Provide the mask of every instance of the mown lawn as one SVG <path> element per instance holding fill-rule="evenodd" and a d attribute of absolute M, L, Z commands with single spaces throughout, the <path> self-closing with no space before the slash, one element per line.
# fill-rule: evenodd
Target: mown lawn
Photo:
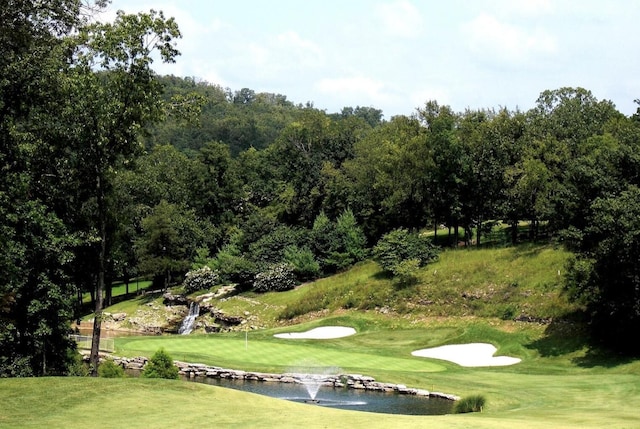
<path fill-rule="evenodd" d="M 116 340 L 116 354 L 125 356 L 150 355 L 162 347 L 176 359 L 236 369 L 285 372 L 297 366 L 339 367 L 345 373 L 361 373 L 383 381 L 464 396 L 481 393 L 488 400 L 482 413 L 442 416 L 399 416 L 339 410 L 294 403 L 216 387 L 177 381 L 130 379 L 49 378 L 0 380 L 0 428 L 44 427 L 185 428 L 199 427 L 360 428 L 415 427 L 456 428 L 640 428 L 640 360 L 620 357 L 591 348 L 582 330 L 561 318 L 577 310 L 566 299 L 561 290 L 563 270 L 570 253 L 552 246 L 531 244 L 514 247 L 443 251 L 439 260 L 422 271 L 419 285 L 409 288 L 399 287 L 372 262 L 364 262 L 350 270 L 284 293 L 244 294 L 217 303 L 226 313 L 254 316 L 247 325 L 256 324 L 269 328 L 208 335 L 141 337 L 123 337 Z M 521 364 L 505 367 L 464 368 L 449 362 L 410 356 L 413 350 L 447 344 L 459 344 L 484 341 L 496 345 L 499 354 L 522 358 Z M 352 326 L 359 332 L 354 336 L 332 340 L 289 340 L 273 338 L 274 333 L 305 330 L 326 325 Z M 137 308 L 147 308 L 151 297 L 119 304 L 118 311 L 135 312 Z M 513 321 L 523 315 L 546 323 Z"/>
<path fill-rule="evenodd" d="M 125 337 L 117 340 L 118 354 L 151 354 L 161 346 L 176 358 L 239 369 L 281 371 L 296 365 L 340 366 L 345 372 L 355 372 L 373 376 L 381 380 L 460 395 L 483 394 L 488 400 L 483 413 L 442 416 L 400 416 L 337 410 L 294 403 L 210 386 L 178 381 L 129 379 L 117 380 L 78 378 L 10 379 L 0 381 L 0 427 L 93 427 L 140 428 L 175 428 L 214 425 L 218 427 L 297 427 L 320 428 L 330 427 L 377 428 L 387 427 L 488 428 L 601 428 L 639 427 L 640 421 L 640 361 L 627 359 L 604 359 L 584 346 L 569 347 L 556 354 L 549 354 L 548 344 L 561 338 L 548 339 L 548 326 L 487 320 L 440 319 L 418 326 L 378 315 L 364 315 L 355 312 L 290 328 L 303 331 L 315 326 L 340 324 L 355 326 L 359 332 L 356 336 L 333 340 L 286 340 L 273 338 L 272 334 L 283 329 L 249 333 L 247 344 L 242 333 L 191 336 Z M 498 353 L 522 357 L 522 363 L 509 367 L 464 368 L 448 362 L 411 357 L 410 351 L 434 344 L 488 341 L 498 346 Z"/>

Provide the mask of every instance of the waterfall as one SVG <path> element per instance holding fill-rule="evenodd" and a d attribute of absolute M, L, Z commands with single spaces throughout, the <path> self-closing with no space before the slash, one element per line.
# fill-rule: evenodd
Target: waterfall
<path fill-rule="evenodd" d="M 179 334 L 186 335 L 191 333 L 193 329 L 195 321 L 199 314 L 199 304 L 194 301 L 190 305 L 188 314 L 183 321 L 178 331 Z"/>

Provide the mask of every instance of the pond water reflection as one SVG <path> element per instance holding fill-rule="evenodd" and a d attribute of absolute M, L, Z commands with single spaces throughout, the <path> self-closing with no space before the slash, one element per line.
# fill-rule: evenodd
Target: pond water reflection
<path fill-rule="evenodd" d="M 421 415 L 438 415 L 451 414 L 454 402 L 447 399 L 370 391 L 322 386 L 316 397 L 317 402 L 310 403 L 308 393 L 304 386 L 299 384 L 211 378 L 205 377 L 195 377 L 187 380 L 264 395 L 281 399 L 310 404 L 310 406 L 322 406 L 361 411 L 394 414 Z"/>

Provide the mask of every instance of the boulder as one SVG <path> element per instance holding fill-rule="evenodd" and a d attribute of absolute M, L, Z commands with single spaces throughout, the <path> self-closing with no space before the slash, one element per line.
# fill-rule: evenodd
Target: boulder
<path fill-rule="evenodd" d="M 189 304 L 188 300 L 187 300 L 186 296 L 177 294 L 173 294 L 170 292 L 165 292 L 163 295 L 163 304 L 172 306 L 179 305 L 183 305 L 188 306 Z"/>
<path fill-rule="evenodd" d="M 115 313 L 110 316 L 112 317 L 114 321 L 119 322 L 123 321 L 127 317 L 127 313 Z"/>

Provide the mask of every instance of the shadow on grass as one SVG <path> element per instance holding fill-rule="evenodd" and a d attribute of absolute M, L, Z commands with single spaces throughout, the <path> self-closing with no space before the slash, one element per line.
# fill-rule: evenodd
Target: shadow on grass
<path fill-rule="evenodd" d="M 559 320 L 553 320 L 545 330 L 545 336 L 524 346 L 537 351 L 541 357 L 556 357 L 566 355 L 586 349 L 584 354 L 571 358 L 571 363 L 583 368 L 593 368 L 597 367 L 612 368 L 629 363 L 638 358 L 617 352 L 603 346 L 590 335 L 581 313 L 577 312 Z"/>
<path fill-rule="evenodd" d="M 588 335 L 580 323 L 567 319 L 553 321 L 545 328 L 545 336 L 526 345 L 526 347 L 537 351 L 541 357 L 555 357 L 569 354 L 582 349 L 589 344 Z"/>
<path fill-rule="evenodd" d="M 590 346 L 590 347 L 584 356 L 577 357 L 572 359 L 572 363 L 584 368 L 592 368 L 596 367 L 611 368 L 630 363 L 631 362 L 637 359 L 637 357 L 622 354 L 597 346 Z"/>
<path fill-rule="evenodd" d="M 392 280 L 394 277 L 392 273 L 388 271 L 381 269 L 379 271 L 374 274 L 373 274 L 372 278 L 376 280 Z"/>

